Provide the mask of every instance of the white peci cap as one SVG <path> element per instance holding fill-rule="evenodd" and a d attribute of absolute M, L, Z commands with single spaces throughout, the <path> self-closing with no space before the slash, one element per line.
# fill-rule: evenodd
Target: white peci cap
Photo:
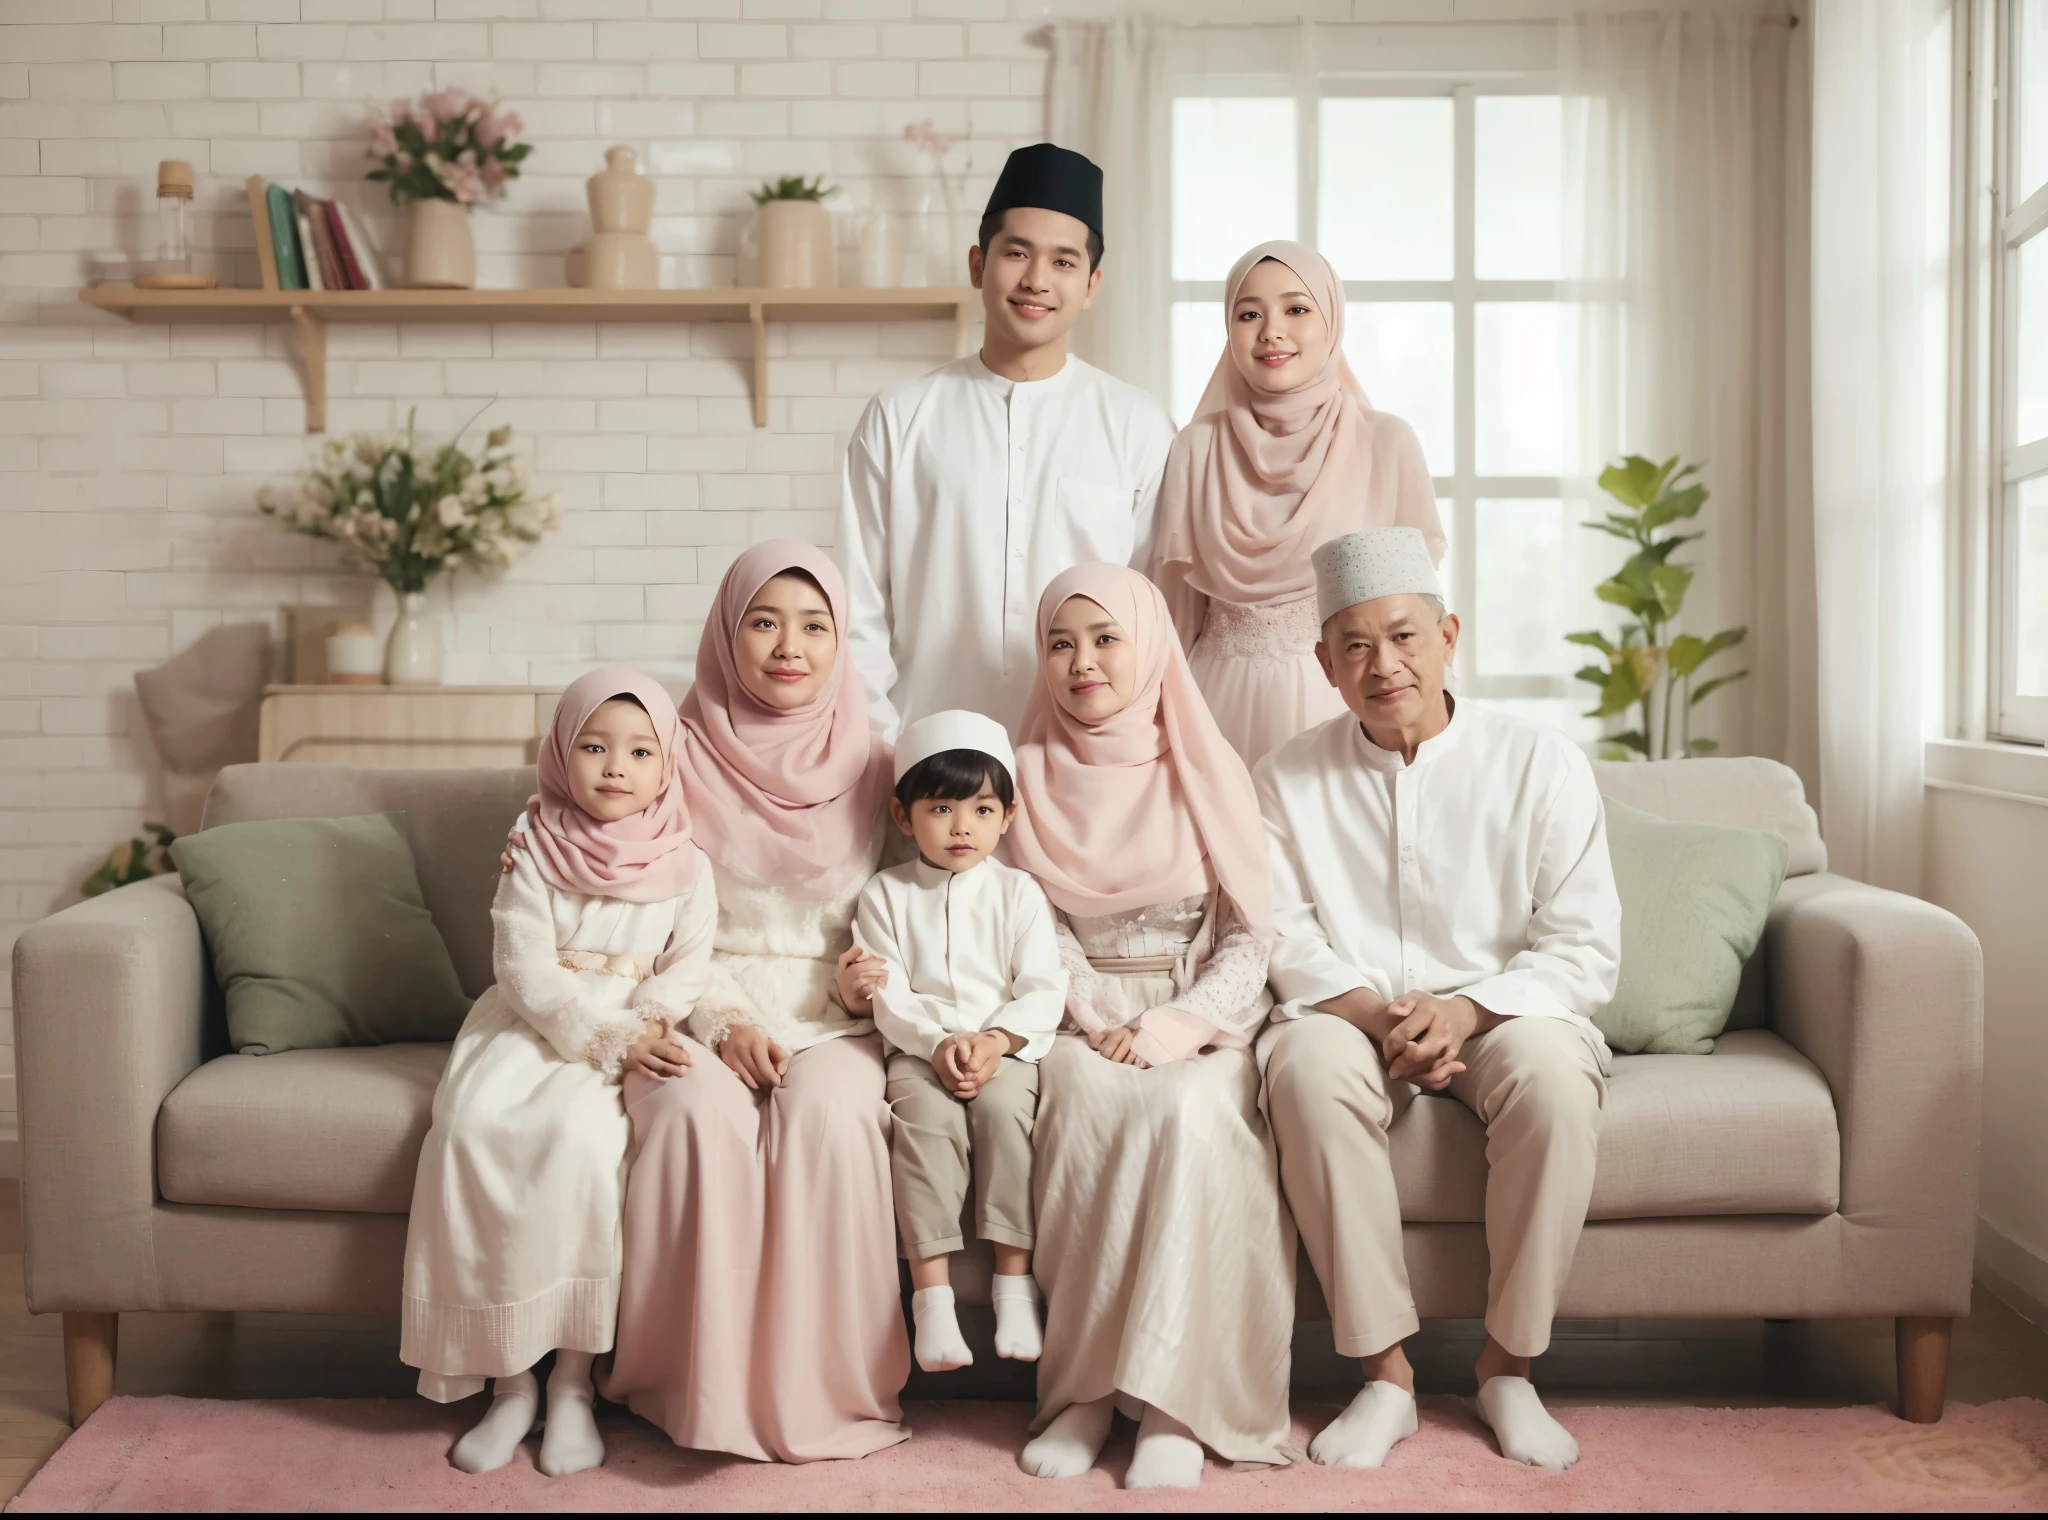
<path fill-rule="evenodd" d="M 983 714 L 959 708 L 935 713 L 914 721 L 903 730 L 895 744 L 894 781 L 899 781 L 911 768 L 934 755 L 954 750 L 967 750 L 984 754 L 1000 762 L 1014 779 L 1016 769 L 1015 756 L 1008 733 L 1001 724 Z"/>
<path fill-rule="evenodd" d="M 1404 526 L 1355 531 L 1324 543 L 1314 550 L 1311 557 L 1316 576 L 1319 622 L 1324 622 L 1347 607 L 1386 596 L 1412 592 L 1444 599 L 1424 534 L 1417 528 Z"/>

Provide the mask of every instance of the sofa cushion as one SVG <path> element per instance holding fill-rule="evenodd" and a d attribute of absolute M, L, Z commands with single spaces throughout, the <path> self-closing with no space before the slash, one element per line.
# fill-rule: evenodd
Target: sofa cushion
<path fill-rule="evenodd" d="M 464 991 L 473 999 L 493 982 L 491 906 L 498 883 L 497 861 L 509 829 L 536 789 L 534 767 L 453 770 L 386 768 L 276 762 L 231 766 L 221 772 L 206 800 L 205 826 L 259 819 L 335 817 L 393 811 L 405 813 L 422 898 L 447 947 Z"/>
<path fill-rule="evenodd" d="M 1827 856 L 1815 812 L 1807 801 L 1799 774 L 1779 762 L 1760 757 L 1709 757 L 1652 762 L 1595 762 L 1597 786 L 1604 795 L 1665 819 L 1768 830 L 1786 839 L 1789 852 L 1787 877 L 1826 871 Z"/>
<path fill-rule="evenodd" d="M 206 1063 L 186 1077 L 165 1100 L 157 1121 L 158 1190 L 170 1202 L 275 1209 L 400 1213 L 410 1209 L 415 1167 L 431 1118 L 432 1099 L 451 1047 L 443 1042 L 295 1051 L 266 1056 L 227 1055 Z"/>
<path fill-rule="evenodd" d="M 1831 1092 L 1818 1070 L 1785 1040 L 1765 1030 L 1725 1033 L 1711 1055 L 1617 1055 L 1603 1113 L 1591 1219 L 1767 1214 L 1825 1215 L 1835 1211 L 1839 1202 L 1840 1146 Z M 1464 1104 L 1446 1096 L 1418 1095 L 1391 1130 L 1393 1168 L 1404 1220 L 1416 1222 L 1478 1222 L 1484 1219 L 1485 1129 Z"/>

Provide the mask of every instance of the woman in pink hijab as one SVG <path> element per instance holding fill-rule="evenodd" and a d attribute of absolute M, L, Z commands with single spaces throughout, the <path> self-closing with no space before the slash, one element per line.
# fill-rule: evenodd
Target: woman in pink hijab
<path fill-rule="evenodd" d="M 709 979 L 677 1041 L 692 1057 L 676 1076 L 629 1076 L 624 1094 L 636 1149 L 626 1195 L 618 1351 L 603 1388 L 687 1447 L 791 1462 L 864 1455 L 907 1438 L 897 1399 L 910 1367 L 898 1286 L 883 1055 L 870 1019 L 848 1014 L 835 983 L 857 896 L 878 861 L 891 754 L 872 731 L 860 677 L 842 651 L 847 599 L 838 571 L 819 549 L 780 539 L 746 550 L 726 573 L 700 645 L 695 684 L 682 705 L 681 786 L 718 890 L 719 910 Z"/>
<path fill-rule="evenodd" d="M 1446 549 L 1430 473 L 1413 430 L 1399 417 L 1373 409 L 1345 359 L 1343 283 L 1322 256 L 1298 242 L 1274 241 L 1255 246 L 1234 265 L 1225 286 L 1226 347 L 1192 420 L 1175 441 L 1159 491 L 1152 576 L 1165 595 L 1197 680 L 1226 736 L 1249 765 L 1305 729 L 1345 712 L 1313 653 L 1319 635 L 1310 554 L 1320 543 L 1357 529 L 1401 525 L 1421 529 L 1438 564 Z"/>
<path fill-rule="evenodd" d="M 1140 573 L 1120 566 L 1084 564 L 1053 579 L 1039 603 L 1040 669 L 1017 750 L 1019 811 L 1008 838 L 1009 862 L 1037 876 L 1052 902 L 1069 988 L 1066 1028 L 1043 1063 L 1034 1145 L 1037 1246 L 1033 1269 L 1048 1298 L 1036 1437 L 1023 1451 L 1025 1470 L 1049 1477 L 1077 1475 L 1094 1465 L 1119 1401 L 1143 1405 L 1128 1488 L 1196 1485 L 1205 1447 L 1227 1462 L 1282 1463 L 1294 1304 L 1295 1238 L 1281 1199 L 1251 1044 L 1272 1003 L 1264 988 L 1271 929 L 1266 841 L 1251 778 L 1197 690 L 1161 594 Z"/>

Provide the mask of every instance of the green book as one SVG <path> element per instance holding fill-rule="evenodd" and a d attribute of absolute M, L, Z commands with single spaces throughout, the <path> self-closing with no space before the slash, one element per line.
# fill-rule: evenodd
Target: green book
<path fill-rule="evenodd" d="M 302 290 L 309 288 L 296 230 L 295 210 L 291 193 L 278 184 L 269 184 L 267 192 L 270 226 L 281 289 Z"/>

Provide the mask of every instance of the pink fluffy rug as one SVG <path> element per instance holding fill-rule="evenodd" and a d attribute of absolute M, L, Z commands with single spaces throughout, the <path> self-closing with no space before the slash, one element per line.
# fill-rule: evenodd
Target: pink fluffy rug
<path fill-rule="evenodd" d="M 163 1397 L 113 1399 L 65 1443 L 10 1508 L 18 1510 L 954 1510 L 1799 1510 L 2039 1510 L 2048 1507 L 2048 1404 L 2019 1398 L 1983 1406 L 1951 1405 L 1941 1426 L 1912 1427 L 1877 1409 L 1566 1408 L 1562 1416 L 1582 1444 L 1582 1462 L 1559 1477 L 1502 1462 L 1461 1400 L 1425 1398 L 1423 1428 L 1376 1474 L 1306 1466 L 1238 1473 L 1211 1463 L 1199 1491 L 1126 1495 L 1117 1487 L 1130 1450 L 1130 1427 L 1121 1422 L 1100 1469 L 1083 1478 L 1055 1483 L 1025 1477 L 1014 1464 L 1029 1411 L 1020 1403 L 926 1403 L 911 1409 L 912 1441 L 863 1460 L 785 1467 L 679 1452 L 653 1428 L 614 1409 L 605 1420 L 610 1459 L 604 1468 L 556 1481 L 534 1470 L 532 1442 L 510 1467 L 478 1479 L 449 1468 L 444 1453 L 473 1410 L 398 1400 L 213 1401 Z M 1334 1411 L 1304 1407 L 1298 1438 Z"/>

